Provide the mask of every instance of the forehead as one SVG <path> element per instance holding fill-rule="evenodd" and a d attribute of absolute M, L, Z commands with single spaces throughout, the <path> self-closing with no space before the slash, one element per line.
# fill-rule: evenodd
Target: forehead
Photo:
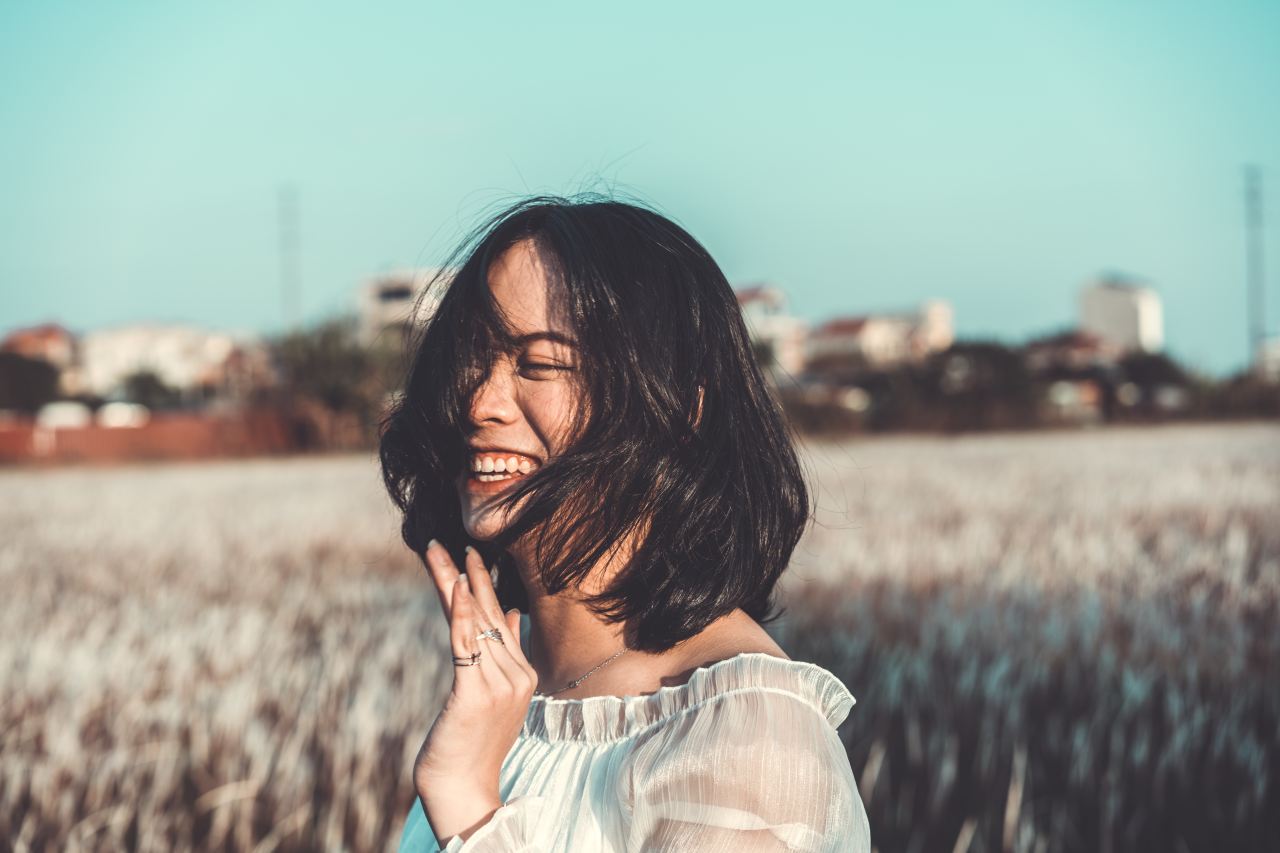
<path fill-rule="evenodd" d="M 525 239 L 514 244 L 491 264 L 488 276 L 489 287 L 496 301 L 512 326 L 515 336 L 547 330 L 571 337 L 572 331 L 550 294 L 547 270 L 531 240 Z"/>

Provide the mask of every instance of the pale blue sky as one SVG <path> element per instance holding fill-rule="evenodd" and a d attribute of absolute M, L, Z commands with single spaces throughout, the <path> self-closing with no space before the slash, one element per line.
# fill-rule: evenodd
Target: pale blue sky
<path fill-rule="evenodd" d="M 974 3 L 797 5 L 721 3 L 372 3 L 29 3 L 0 9 L 0 329 L 53 319 L 78 330 L 139 320 L 180 320 L 217 328 L 274 331 L 284 323 L 278 281 L 276 188 L 296 181 L 301 205 L 303 308 L 308 321 L 352 306 L 354 289 L 366 275 L 389 267 L 437 262 L 477 217 L 521 193 L 613 188 L 657 205 L 705 243 L 736 285 L 769 279 L 788 290 L 795 313 L 815 321 L 837 314 L 904 307 L 934 295 L 953 301 L 960 336 L 994 336 L 1011 343 L 1074 322 L 1078 286 L 1104 269 L 1145 277 L 1164 298 L 1168 349 L 1187 364 L 1221 374 L 1246 359 L 1242 163 L 1259 162 L 1267 179 L 1269 285 L 1280 265 L 1280 3 Z M 1269 286 L 1269 328 L 1280 332 L 1280 288 Z"/>

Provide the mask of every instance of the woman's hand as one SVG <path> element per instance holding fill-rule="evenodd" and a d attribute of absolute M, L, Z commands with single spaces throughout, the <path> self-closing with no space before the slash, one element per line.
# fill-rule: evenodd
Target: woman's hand
<path fill-rule="evenodd" d="M 424 555 L 450 628 L 452 654 L 461 658 L 480 652 L 480 661 L 474 665 L 455 665 L 452 689 L 419 752 L 414 767 L 414 782 L 429 822 L 442 847 L 458 833 L 465 838 L 485 823 L 502 804 L 499 792 L 499 771 L 522 727 L 537 680 L 536 672 L 526 659 L 520 646 L 520 613 L 515 609 L 503 614 L 488 572 L 478 551 L 468 548 L 464 576 L 459 574 L 446 549 L 433 539 Z M 502 642 L 477 636 L 490 627 L 502 633 Z"/>

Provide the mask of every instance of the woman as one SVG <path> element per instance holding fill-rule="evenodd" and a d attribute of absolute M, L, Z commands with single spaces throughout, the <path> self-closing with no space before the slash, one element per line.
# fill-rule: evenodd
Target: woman
<path fill-rule="evenodd" d="M 416 799 L 404 829 L 400 850 L 491 851 L 869 851 L 869 825 L 837 727 L 856 701 L 836 676 L 814 664 L 790 660 L 760 625 L 776 619 L 772 591 L 808 521 L 808 493 L 783 419 L 755 361 L 735 295 L 715 261 L 685 230 L 649 209 L 612 200 L 538 197 L 519 202 L 491 219 L 450 260 L 465 255 L 418 342 L 404 393 L 386 420 L 380 452 L 387 488 L 403 513 L 402 538 L 424 558 L 450 626 L 455 678 L 451 690 L 414 763 Z"/>

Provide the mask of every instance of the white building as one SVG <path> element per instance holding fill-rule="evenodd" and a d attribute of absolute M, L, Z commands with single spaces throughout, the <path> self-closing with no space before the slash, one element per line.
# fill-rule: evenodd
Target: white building
<path fill-rule="evenodd" d="M 770 371 L 781 370 L 793 376 L 804 369 L 807 328 L 805 321 L 789 314 L 786 296 L 779 288 L 766 284 L 748 286 L 735 293 L 753 344 L 758 350 L 763 352 L 762 365 Z"/>
<path fill-rule="evenodd" d="M 221 386 L 226 380 L 227 366 L 258 346 L 257 342 L 244 337 L 175 324 L 140 324 L 91 331 L 81 337 L 77 371 L 80 384 L 92 393 L 106 397 L 119 392 L 128 376 L 139 371 L 152 371 L 169 387 L 184 390 L 203 385 Z"/>
<path fill-rule="evenodd" d="M 1154 290 L 1129 279 L 1113 275 L 1105 277 L 1083 288 L 1079 297 L 1080 328 L 1128 350 L 1159 352 L 1163 347 L 1163 321 L 1161 300 Z"/>
<path fill-rule="evenodd" d="M 932 299 L 923 302 L 914 314 L 915 324 L 910 335 L 910 346 L 913 357 L 919 359 L 933 352 L 945 350 L 951 347 L 954 342 L 954 311 L 948 300 Z"/>
<path fill-rule="evenodd" d="M 418 301 L 438 273 L 438 268 L 414 269 L 410 268 L 391 271 L 371 278 L 362 283 L 358 291 L 359 339 L 366 346 L 373 343 L 390 328 L 397 333 L 397 344 L 403 340 L 404 333 L 414 325 L 425 323 L 434 312 L 443 294 L 446 278 L 441 275 L 418 306 Z"/>
<path fill-rule="evenodd" d="M 1253 363 L 1253 370 L 1256 376 L 1270 382 L 1280 381 L 1280 337 L 1270 337 L 1262 340 L 1257 346 Z"/>
<path fill-rule="evenodd" d="M 810 334 L 807 346 L 807 358 L 810 365 L 831 360 L 847 361 L 875 368 L 888 366 L 906 361 L 919 361 L 931 353 L 949 348 L 954 341 L 953 312 L 949 302 L 934 299 L 923 302 L 917 310 L 834 318 L 821 325 Z"/>

